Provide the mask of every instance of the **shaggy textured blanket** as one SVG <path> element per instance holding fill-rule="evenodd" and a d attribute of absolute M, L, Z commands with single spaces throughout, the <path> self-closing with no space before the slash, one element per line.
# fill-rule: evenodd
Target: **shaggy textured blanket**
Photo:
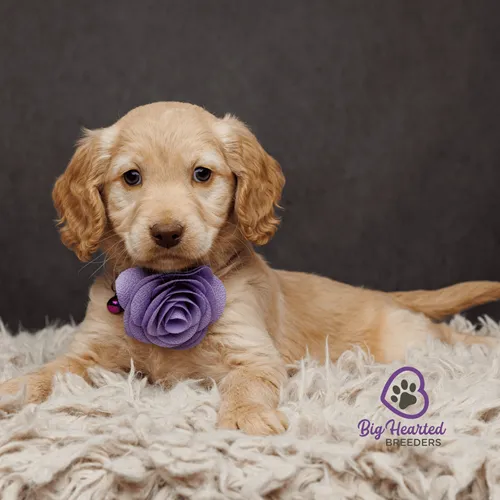
<path fill-rule="evenodd" d="M 12 415 L 0 410 L 0 499 L 200 499 L 409 499 L 473 499 L 500 498 L 500 353 L 481 346 L 449 346 L 430 340 L 425 348 L 409 352 L 405 364 L 379 365 L 360 350 L 346 351 L 336 363 L 321 366 L 305 359 L 282 392 L 281 408 L 291 420 L 288 432 L 281 436 L 255 437 L 215 428 L 219 396 L 217 389 L 202 390 L 195 381 L 182 382 L 169 391 L 149 385 L 132 370 L 128 376 L 97 370 L 93 374 L 94 388 L 75 375 L 57 377 L 52 397 L 40 406 L 30 405 Z M 430 404 L 428 412 L 418 420 L 405 420 L 404 424 L 426 423 L 437 425 L 443 422 L 446 429 L 440 446 L 416 446 L 388 447 L 384 438 L 361 437 L 357 425 L 362 418 L 381 423 L 395 417 L 380 401 L 380 394 L 391 373 L 403 365 L 413 365 L 423 373 Z M 0 381 L 33 369 L 65 349 L 74 327 L 47 328 L 36 335 L 22 333 L 12 338 L 3 328 L 0 334 Z M 476 333 L 500 337 L 500 326 L 486 318 Z M 474 326 L 458 316 L 453 325 L 460 331 L 474 332 Z"/>

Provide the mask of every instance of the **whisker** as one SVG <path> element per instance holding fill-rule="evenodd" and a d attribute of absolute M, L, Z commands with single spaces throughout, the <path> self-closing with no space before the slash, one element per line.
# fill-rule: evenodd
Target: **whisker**
<path fill-rule="evenodd" d="M 105 267 L 106 259 L 105 259 L 103 263 L 91 274 L 90 279 L 92 279 L 99 271 Z"/>
<path fill-rule="evenodd" d="M 99 254 L 93 259 L 85 264 L 80 268 L 78 272 L 79 274 L 84 270 L 90 265 L 91 265 L 98 262 L 96 262 L 99 258 L 103 257 L 103 254 Z M 105 256 L 104 257 L 105 259 Z"/>

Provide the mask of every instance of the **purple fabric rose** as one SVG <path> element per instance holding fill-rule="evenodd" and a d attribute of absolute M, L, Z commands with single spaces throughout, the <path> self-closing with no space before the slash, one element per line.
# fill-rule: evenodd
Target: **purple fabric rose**
<path fill-rule="evenodd" d="M 160 274 L 151 274 L 140 268 L 130 268 L 121 273 L 116 280 L 116 292 L 119 304 L 124 310 L 124 323 L 126 334 L 139 341 L 174 349 L 188 349 L 200 343 L 208 330 L 208 326 L 218 320 L 222 314 L 226 303 L 226 295 L 224 286 L 207 265 L 188 271 Z"/>

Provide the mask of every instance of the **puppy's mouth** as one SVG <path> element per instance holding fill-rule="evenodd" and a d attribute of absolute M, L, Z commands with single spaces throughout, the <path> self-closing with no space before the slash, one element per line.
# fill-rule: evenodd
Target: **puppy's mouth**
<path fill-rule="evenodd" d="M 169 272 L 180 271 L 199 266 L 208 262 L 208 258 L 212 245 L 204 244 L 205 242 L 192 237 L 190 234 L 185 234 L 180 242 L 170 247 L 159 244 L 153 240 L 142 240 L 139 245 L 136 239 L 135 245 L 130 234 L 125 234 L 120 236 L 125 245 L 125 248 L 130 260 L 130 265 L 136 267 L 141 267 L 156 272 Z"/>
<path fill-rule="evenodd" d="M 202 264 L 205 260 L 203 255 L 192 255 L 180 248 L 179 249 L 163 250 L 157 249 L 150 255 L 145 258 L 134 258 L 135 265 L 156 272 L 165 272 L 180 271 L 195 267 Z"/>

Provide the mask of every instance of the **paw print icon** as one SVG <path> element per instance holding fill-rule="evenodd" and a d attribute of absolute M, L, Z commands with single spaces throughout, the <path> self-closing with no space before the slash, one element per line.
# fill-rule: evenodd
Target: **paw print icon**
<path fill-rule="evenodd" d="M 406 366 L 395 371 L 388 379 L 383 389 L 381 396 L 381 402 L 392 412 L 401 417 L 409 419 L 415 419 L 424 415 L 428 409 L 429 405 L 429 400 L 428 395 L 425 390 L 425 382 L 422 373 L 414 367 Z"/>

